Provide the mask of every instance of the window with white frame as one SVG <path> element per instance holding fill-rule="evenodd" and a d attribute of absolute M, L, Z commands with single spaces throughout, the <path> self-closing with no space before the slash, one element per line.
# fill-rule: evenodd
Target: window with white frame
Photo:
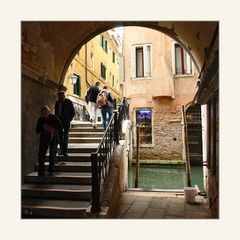
<path fill-rule="evenodd" d="M 176 75 L 189 75 L 193 74 L 192 67 L 192 62 L 190 57 L 186 50 L 177 43 L 174 43 L 174 50 L 173 48 L 174 54 L 174 68 L 173 68 L 175 76 Z"/>
<path fill-rule="evenodd" d="M 131 76 L 133 79 L 138 78 L 142 78 L 151 77 L 151 45 L 149 44 L 143 44 L 145 45 L 141 45 L 133 46 L 131 48 Z"/>

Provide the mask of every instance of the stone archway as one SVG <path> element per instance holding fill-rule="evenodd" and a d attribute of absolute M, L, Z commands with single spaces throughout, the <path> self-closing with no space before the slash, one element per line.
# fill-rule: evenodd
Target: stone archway
<path fill-rule="evenodd" d="M 207 56 L 206 51 L 211 45 L 215 30 L 218 24 L 217 22 L 200 22 L 148 21 L 143 22 L 139 21 L 87 22 L 58 22 L 22 22 L 22 160 L 22 177 L 33 169 L 37 154 L 37 138 L 34 129 L 35 122 L 39 115 L 39 109 L 41 105 L 46 104 L 52 106 L 54 102 L 57 87 L 62 83 L 67 69 L 72 59 L 80 48 L 93 37 L 111 28 L 121 26 L 139 26 L 154 29 L 163 32 L 181 44 L 189 53 L 193 58 L 200 72 L 202 70 Z"/>
<path fill-rule="evenodd" d="M 29 44 L 33 47 L 32 54 L 37 57 L 36 62 L 41 68 L 41 78 L 50 80 L 59 84 L 63 82 L 64 75 L 67 67 L 70 63 L 72 59 L 81 47 L 83 45 L 93 37 L 111 28 L 121 26 L 140 26 L 157 30 L 166 34 L 181 44 L 189 53 L 193 58 L 198 69 L 201 70 L 205 60 L 205 50 L 211 43 L 214 32 L 218 22 L 175 22 L 171 21 L 165 22 L 149 22 L 138 22 L 134 21 L 130 22 L 125 22 L 120 22 L 22 22 L 22 35 L 26 37 L 21 39 Z M 23 64 L 29 65 L 30 62 L 23 62 Z"/>

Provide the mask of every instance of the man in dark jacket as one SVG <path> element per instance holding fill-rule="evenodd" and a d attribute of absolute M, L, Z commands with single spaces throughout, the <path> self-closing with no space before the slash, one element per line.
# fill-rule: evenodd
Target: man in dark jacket
<path fill-rule="evenodd" d="M 44 168 L 45 156 L 49 146 L 50 149 L 49 162 L 49 166 L 48 168 L 49 174 L 53 174 L 54 170 L 54 166 L 57 149 L 57 131 L 60 131 L 62 128 L 62 124 L 59 118 L 54 115 L 50 113 L 50 108 L 46 105 L 42 107 L 41 111 L 41 115 L 42 115 L 38 120 L 36 127 L 36 133 L 40 133 L 40 141 L 38 157 L 38 176 L 44 176 L 45 174 Z"/>
<path fill-rule="evenodd" d="M 100 92 L 100 83 L 98 82 L 96 82 L 95 85 L 92 86 L 88 89 L 86 97 L 86 100 L 89 106 L 89 108 L 90 122 L 93 123 L 93 127 L 95 128 L 96 127 L 97 117 L 97 104 L 96 106 L 97 97 Z"/>
<path fill-rule="evenodd" d="M 62 122 L 63 126 L 63 131 L 59 131 L 58 133 L 59 137 L 59 142 L 61 151 L 60 155 L 67 156 L 68 154 L 68 136 L 70 127 L 70 123 L 72 120 L 75 114 L 75 112 L 73 104 L 71 100 L 66 98 L 65 95 L 65 91 L 61 90 L 59 91 L 58 92 L 58 99 L 55 104 L 55 112 L 56 116 L 58 116 Z"/>

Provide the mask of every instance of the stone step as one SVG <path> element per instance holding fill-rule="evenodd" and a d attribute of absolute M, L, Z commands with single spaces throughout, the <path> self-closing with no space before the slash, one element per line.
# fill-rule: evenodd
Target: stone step
<path fill-rule="evenodd" d="M 22 197 L 42 198 L 61 199 L 67 199 L 90 200 L 91 198 L 91 186 L 89 185 L 79 185 L 59 184 L 23 184 L 22 189 Z"/>
<path fill-rule="evenodd" d="M 76 123 L 71 123 L 71 128 L 82 128 L 89 127 L 93 127 L 93 124 L 89 122 L 83 122 L 79 123 L 75 122 Z M 102 122 L 97 122 L 96 126 L 99 128 L 103 127 L 102 126 Z"/>
<path fill-rule="evenodd" d="M 85 137 L 85 138 L 74 137 L 70 137 L 69 139 L 69 143 L 101 143 L 99 142 L 103 139 L 102 138 L 98 138 L 94 137 L 90 138 Z"/>
<path fill-rule="evenodd" d="M 58 200 L 39 198 L 40 199 L 30 198 L 23 198 L 22 201 L 22 217 L 25 218 L 86 218 L 87 214 L 86 212 L 90 207 L 90 201 L 86 201 L 66 200 Z"/>
<path fill-rule="evenodd" d="M 74 143 L 69 143 L 68 146 L 68 153 L 91 153 L 96 151 L 99 145 L 98 143 L 90 143 L 88 144 L 84 143 L 80 144 Z M 60 151 L 60 149 L 57 150 Z"/>
<path fill-rule="evenodd" d="M 69 135 L 70 139 L 72 137 L 86 138 L 84 137 L 91 138 L 97 138 L 95 137 L 99 138 L 102 138 L 103 134 L 103 132 L 70 132 Z"/>
<path fill-rule="evenodd" d="M 103 128 L 97 127 L 98 128 L 88 127 L 74 127 L 76 128 L 71 128 L 69 132 L 69 133 L 74 132 L 102 132 L 103 134 Z"/>
<path fill-rule="evenodd" d="M 68 153 L 68 157 L 64 157 L 61 155 L 57 155 L 56 158 L 56 162 L 63 162 L 61 161 L 70 162 L 87 162 L 91 161 L 91 153 Z M 47 161 L 49 161 L 49 154 L 47 154 L 46 162 Z"/>
<path fill-rule="evenodd" d="M 79 172 L 54 172 L 53 176 L 50 176 L 47 171 L 45 174 L 47 174 L 46 175 L 42 177 L 39 177 L 37 173 L 38 172 L 34 172 L 29 174 L 25 177 L 26 183 L 41 183 L 64 184 L 76 184 L 87 185 L 91 185 L 91 173 Z"/>
<path fill-rule="evenodd" d="M 55 165 L 55 171 L 58 172 L 91 172 L 91 162 L 76 162 L 65 161 L 61 162 L 56 162 Z M 45 171 L 49 170 L 48 169 L 49 162 L 45 162 Z M 36 165 L 35 171 L 37 171 L 38 167 L 38 162 Z"/>

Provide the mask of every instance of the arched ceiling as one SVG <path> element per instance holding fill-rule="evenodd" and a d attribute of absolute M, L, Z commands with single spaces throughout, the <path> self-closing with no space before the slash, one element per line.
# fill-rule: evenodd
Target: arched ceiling
<path fill-rule="evenodd" d="M 62 83 L 66 71 L 74 56 L 85 43 L 100 33 L 112 28 L 122 26 L 139 26 L 146 27 L 161 31 L 174 39 L 187 49 L 192 56 L 199 70 L 201 70 L 204 64 L 205 58 L 205 51 L 211 44 L 215 30 L 217 26 L 218 22 L 214 21 L 208 22 L 171 21 L 114 21 L 97 21 L 74 22 L 59 21 L 55 22 L 22 22 L 22 47 L 22 55 L 26 56 L 24 61 L 22 61 L 23 65 L 28 65 L 28 69 L 38 66 L 41 70 L 40 74 L 42 78 L 48 79 L 57 83 Z M 29 47 L 33 50 L 29 52 Z"/>

